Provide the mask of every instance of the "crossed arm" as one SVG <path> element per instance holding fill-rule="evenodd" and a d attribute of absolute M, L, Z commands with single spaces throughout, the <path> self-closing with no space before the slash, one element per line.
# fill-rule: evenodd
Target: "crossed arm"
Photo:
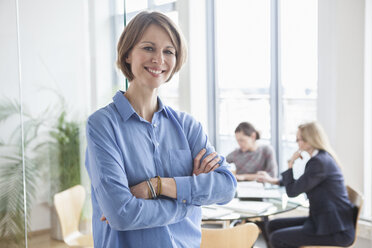
<path fill-rule="evenodd" d="M 193 166 L 193 174 L 198 175 L 204 173 L 208 173 L 218 168 L 220 159 L 216 152 L 214 152 L 205 157 L 201 162 L 202 156 L 206 153 L 206 149 L 202 149 L 197 155 L 194 159 Z M 162 189 L 161 191 L 161 195 L 166 196 L 170 198 L 177 199 L 177 190 L 176 183 L 174 178 L 163 178 L 165 177 L 161 178 L 160 177 Z M 129 188 L 131 192 L 136 198 L 149 199 L 149 188 L 146 181 L 140 183 Z M 150 181 L 154 188 L 158 188 L 158 182 L 157 178 L 153 178 Z"/>
<path fill-rule="evenodd" d="M 202 149 L 197 155 L 194 159 L 193 164 L 193 174 L 198 175 L 204 173 L 208 173 L 213 171 L 219 167 L 218 163 L 221 159 L 216 152 L 211 153 L 203 159 L 202 158 L 205 153 L 206 153 L 206 149 Z M 168 178 L 162 177 L 161 179 L 160 177 L 162 190 L 161 191 L 161 195 L 166 196 L 170 198 L 177 199 L 177 190 L 176 183 L 174 178 Z M 131 192 L 136 198 L 149 199 L 149 188 L 146 181 L 140 183 L 129 188 Z M 151 183 L 155 189 L 158 187 L 158 180 L 159 179 L 155 178 L 150 179 Z M 108 222 L 107 218 L 103 214 L 100 220 Z"/>

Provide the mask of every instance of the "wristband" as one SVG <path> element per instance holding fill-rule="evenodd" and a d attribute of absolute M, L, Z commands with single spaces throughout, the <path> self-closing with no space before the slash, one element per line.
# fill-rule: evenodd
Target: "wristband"
<path fill-rule="evenodd" d="M 157 198 L 156 193 L 152 185 L 150 180 L 145 181 L 147 182 L 149 188 L 151 193 L 152 199 L 156 199 Z"/>

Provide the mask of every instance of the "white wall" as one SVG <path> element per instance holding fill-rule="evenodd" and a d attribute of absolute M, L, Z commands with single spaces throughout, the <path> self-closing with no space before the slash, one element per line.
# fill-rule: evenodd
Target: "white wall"
<path fill-rule="evenodd" d="M 325 128 L 330 137 L 331 143 L 339 156 L 342 163 L 346 183 L 363 192 L 364 154 L 364 100 L 364 19 L 365 4 L 364 0 L 321 0 L 318 5 L 319 9 L 319 62 L 318 101 L 318 119 Z"/>
<path fill-rule="evenodd" d="M 365 3 L 365 64 L 364 66 L 365 70 L 364 74 L 365 78 L 364 87 L 365 85 L 364 94 L 364 136 L 364 158 L 365 170 L 364 174 L 365 192 L 364 192 L 366 196 L 371 196 L 365 198 L 365 202 L 364 213 L 368 216 L 372 215 L 372 160 L 372 0 L 366 0 Z"/>
<path fill-rule="evenodd" d="M 88 114 L 110 101 L 112 96 L 112 73 L 115 61 L 112 60 L 112 23 L 110 1 L 66 0 L 62 1 L 54 0 L 41 0 L 25 1 L 19 0 L 19 23 L 22 85 L 23 96 L 22 100 L 23 104 L 35 117 L 48 107 L 53 111 L 57 111 L 53 107 L 59 100 L 56 95 L 46 89 L 54 89 L 66 98 L 69 117 L 83 122 Z M 15 0 L 1 0 L 0 5 L 0 79 L 1 97 L 5 96 L 14 99 L 19 99 L 16 15 Z M 38 191 L 31 215 L 31 231 L 45 229 L 50 227 L 49 210 L 49 184 L 48 173 L 39 182 Z M 9 134 L 9 130 L 0 132 L 0 138 L 4 139 Z M 13 120 L 12 130 L 17 120 Z"/>
<path fill-rule="evenodd" d="M 1 56 L 0 65 L 0 97 L 18 98 L 19 96 L 18 72 L 17 45 L 16 13 L 15 1 L 11 0 L 2 0 L 0 3 L 0 58 Z"/>

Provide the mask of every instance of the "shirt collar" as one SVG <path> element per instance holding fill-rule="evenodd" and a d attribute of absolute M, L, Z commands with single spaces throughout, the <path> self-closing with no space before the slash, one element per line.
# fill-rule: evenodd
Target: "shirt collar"
<path fill-rule="evenodd" d="M 312 154 L 311 157 L 312 157 L 316 156 L 319 152 L 319 150 L 317 149 L 315 149 Z"/>
<path fill-rule="evenodd" d="M 113 101 L 118 111 L 124 122 L 128 120 L 133 114 L 137 114 L 128 100 L 125 96 L 124 94 L 125 92 L 119 90 L 115 95 L 113 98 Z M 169 117 L 165 107 L 159 97 L 157 98 L 159 107 L 158 111 L 156 111 L 156 113 L 161 112 L 165 113 L 164 114 L 167 118 Z"/>

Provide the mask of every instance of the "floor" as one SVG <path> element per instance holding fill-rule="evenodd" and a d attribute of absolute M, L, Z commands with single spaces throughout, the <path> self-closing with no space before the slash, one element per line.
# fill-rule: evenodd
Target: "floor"
<path fill-rule="evenodd" d="M 31 248 L 67 248 L 69 247 L 63 243 L 65 242 L 55 240 L 51 238 L 49 232 L 45 231 L 40 233 L 36 234 L 29 238 L 28 243 L 28 247 Z M 371 248 L 372 246 L 372 242 L 369 240 L 359 239 L 355 242 L 357 243 L 353 246 L 356 248 Z M 267 248 L 267 246 L 262 236 L 263 235 L 260 235 L 257 240 L 254 246 L 254 248 Z"/>
<path fill-rule="evenodd" d="M 261 234 L 260 234 L 257 240 L 254 245 L 254 248 L 267 248 L 267 246 Z"/>
<path fill-rule="evenodd" d="M 63 243 L 65 242 L 55 240 L 51 238 L 49 232 L 45 231 L 43 232 L 42 232 L 32 236 L 28 241 L 28 247 L 31 248 L 67 248 L 69 247 Z M 254 248 L 267 248 L 267 247 L 264 240 L 261 235 L 260 235 L 256 242 L 254 246 Z"/>
<path fill-rule="evenodd" d="M 68 248 L 68 246 L 62 241 L 58 241 L 51 238 L 49 233 L 48 231 L 44 231 L 39 233 L 38 233 L 31 236 L 28 240 L 28 247 L 31 248 Z"/>

